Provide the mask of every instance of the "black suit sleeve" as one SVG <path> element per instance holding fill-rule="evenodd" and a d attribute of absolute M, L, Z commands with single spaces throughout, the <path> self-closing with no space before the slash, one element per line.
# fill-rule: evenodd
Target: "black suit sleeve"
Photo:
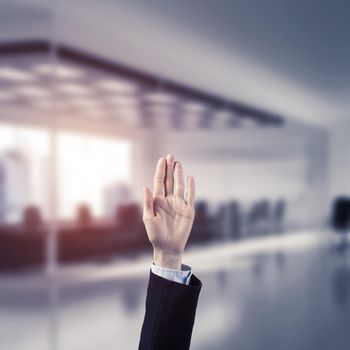
<path fill-rule="evenodd" d="M 186 350 L 190 348 L 190 343 L 197 305 L 198 299 L 202 284 L 198 278 L 192 275 L 190 285 L 186 285 L 171 281 L 156 275 L 151 272 L 148 286 L 146 302 L 146 311 L 140 339 L 139 350 Z"/>

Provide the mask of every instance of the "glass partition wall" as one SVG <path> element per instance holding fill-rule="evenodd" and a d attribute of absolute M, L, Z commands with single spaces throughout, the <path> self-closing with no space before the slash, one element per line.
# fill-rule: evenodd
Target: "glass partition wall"
<path fill-rule="evenodd" d="M 131 67 L 127 63 L 100 56 L 94 50 L 84 51 L 63 43 L 55 31 L 55 16 L 49 11 L 30 8 L 13 8 L 9 5 L 6 16 L 8 27 L 0 35 L 0 270 L 21 278 L 1 278 L 7 290 L 2 305 L 10 310 L 7 316 L 0 316 L 0 322 L 9 336 L 6 345 L 15 349 L 112 349 L 115 344 L 124 349 L 136 347 L 142 313 L 143 297 L 145 284 L 136 258 L 132 267 L 125 263 L 118 269 L 111 263 L 121 258 L 140 257 L 149 248 L 141 222 L 140 191 L 142 183 L 151 184 L 154 165 L 159 154 L 174 152 L 186 163 L 186 169 L 198 179 L 197 217 L 190 243 L 222 242 L 281 231 L 288 201 L 304 211 L 299 202 L 309 199 L 307 189 L 324 185 L 308 181 L 308 174 L 318 168 L 319 164 L 310 164 L 316 151 L 310 145 L 310 135 L 318 140 L 319 133 L 304 126 L 287 131 L 284 118 L 268 111 L 183 85 Z M 98 266 L 113 266 L 109 269 L 92 269 L 98 286 L 112 283 L 103 293 L 104 301 L 94 299 L 102 287 L 84 288 L 91 279 L 91 267 L 96 261 Z M 102 312 L 106 321 L 103 326 L 94 324 L 93 319 Z M 112 280 L 117 274 L 124 284 L 114 285 Z M 25 285 L 25 296 L 15 294 Z M 23 303 L 25 311 L 15 309 L 18 303 Z M 118 307 L 119 313 L 111 312 L 112 307 Z M 9 297 L 10 288 L 17 291 Z M 24 322 L 17 327 L 18 317 Z M 16 337 L 19 326 L 22 336 Z M 30 278 L 26 277 L 25 271 L 30 271 Z M 115 329 L 112 324 L 123 325 Z M 93 329 L 94 333 L 81 330 Z"/>
<path fill-rule="evenodd" d="M 57 248 L 56 235 L 59 224 L 85 213 L 86 217 L 96 214 L 100 219 L 113 213 L 112 204 L 116 205 L 119 197 L 127 196 L 130 201 L 132 195 L 126 188 L 130 187 L 133 162 L 132 144 L 142 144 L 144 135 L 155 135 L 168 128 L 185 132 L 197 129 L 235 129 L 248 127 L 271 128 L 281 127 L 283 121 L 282 117 L 232 101 L 227 101 L 206 93 L 191 89 L 174 82 L 162 81 L 156 77 L 66 46 L 53 40 L 8 40 L 0 43 L 0 85 L 1 120 L 0 132 L 3 136 L 0 142 L 2 162 L 1 166 L 2 182 L 1 223 L 6 224 L 14 220 L 27 222 L 44 220 L 48 232 L 46 262 L 51 268 L 57 259 Z"/>
<path fill-rule="evenodd" d="M 300 122 L 292 121 L 276 113 L 251 104 L 249 90 L 245 102 L 216 94 L 220 87 L 212 86 L 210 91 L 200 89 L 196 78 L 202 72 L 205 86 L 211 86 L 212 71 L 222 72 L 223 82 L 231 79 L 215 60 L 202 60 L 213 65 L 199 64 L 196 73 L 191 72 L 191 54 L 198 46 L 186 37 L 183 46 L 178 46 L 184 27 L 181 21 L 178 32 L 169 27 L 161 37 L 156 35 L 167 17 L 155 12 L 148 16 L 160 3 L 135 2 L 127 9 L 129 2 L 81 1 L 2 0 L 0 6 L 0 349 L 59 350 L 136 349 L 142 321 L 151 251 L 142 223 L 141 207 L 142 185 L 152 186 L 154 167 L 159 156 L 173 152 L 183 163 L 186 175 L 193 175 L 196 180 L 196 217 L 186 251 L 186 259 L 205 284 L 191 349 L 226 349 L 258 346 L 263 343 L 286 344 L 284 337 L 275 340 L 276 335 L 290 334 L 291 338 L 301 340 L 308 328 L 320 333 L 319 320 L 331 320 L 334 334 L 343 329 L 343 320 L 330 305 L 334 298 L 343 313 L 347 292 L 338 277 L 347 277 L 346 262 L 328 263 L 327 254 L 333 259 L 334 252 L 310 253 L 329 218 L 329 136 L 325 130 Z M 280 313 L 272 316 L 270 305 L 278 305 L 290 322 L 281 322 Z M 180 62 L 170 55 L 179 49 Z M 183 13 L 188 12 L 188 5 L 184 3 Z M 251 329 L 256 336 L 252 344 Z M 255 72 L 247 80 L 255 80 Z M 189 72 L 187 80 L 182 72 Z"/>

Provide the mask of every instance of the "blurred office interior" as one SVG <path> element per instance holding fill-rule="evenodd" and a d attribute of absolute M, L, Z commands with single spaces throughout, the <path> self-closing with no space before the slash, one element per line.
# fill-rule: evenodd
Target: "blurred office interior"
<path fill-rule="evenodd" d="M 350 4 L 345 1 L 234 0 L 230 1 L 92 0 L 86 1 L 0 0 L 0 349 L 57 350 L 136 349 L 142 322 L 151 251 L 142 222 L 142 185 L 151 186 L 156 161 L 162 155 L 173 153 L 183 164 L 186 174 L 196 178 L 196 218 L 184 260 L 204 282 L 192 340 L 192 349 L 349 349 L 350 293 L 350 251 L 347 243 L 350 220 L 349 97 L 350 85 L 350 49 L 347 43 L 350 30 Z"/>

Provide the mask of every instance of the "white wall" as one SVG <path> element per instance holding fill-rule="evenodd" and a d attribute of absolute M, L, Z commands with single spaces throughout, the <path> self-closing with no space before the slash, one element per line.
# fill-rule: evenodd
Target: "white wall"
<path fill-rule="evenodd" d="M 350 196 L 350 122 L 346 122 L 340 123 L 334 125 L 330 132 L 330 167 L 331 171 L 330 182 L 330 198 L 332 199 L 337 196 L 342 195 L 346 195 Z"/>
<path fill-rule="evenodd" d="M 328 140 L 327 133 L 319 129 L 295 125 L 291 125 L 280 128 L 267 128 L 222 130 L 162 131 L 158 136 L 158 145 L 151 151 L 157 153 L 153 159 L 168 153 L 173 153 L 184 163 L 185 175 L 195 175 L 197 182 L 197 198 L 206 199 L 213 203 L 217 203 L 234 199 L 238 199 L 243 203 L 250 203 L 254 200 L 266 198 L 272 200 L 283 198 L 288 200 L 288 220 L 290 225 L 303 227 L 323 224 L 328 214 Z"/>

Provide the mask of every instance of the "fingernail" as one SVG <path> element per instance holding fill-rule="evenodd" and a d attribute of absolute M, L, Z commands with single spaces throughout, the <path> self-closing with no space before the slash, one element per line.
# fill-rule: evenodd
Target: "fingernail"
<path fill-rule="evenodd" d="M 165 157 L 169 160 L 173 160 L 175 158 L 174 155 L 170 154 L 169 154 Z"/>

